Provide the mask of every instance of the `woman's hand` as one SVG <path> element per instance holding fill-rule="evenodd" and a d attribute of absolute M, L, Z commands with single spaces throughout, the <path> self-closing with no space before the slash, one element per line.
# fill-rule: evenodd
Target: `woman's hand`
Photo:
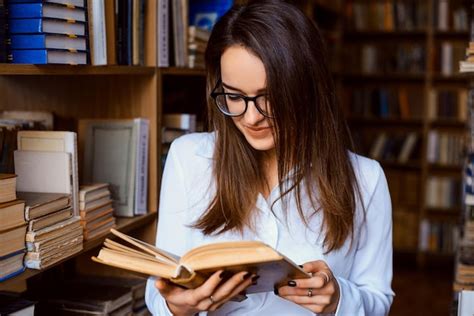
<path fill-rule="evenodd" d="M 281 297 L 295 303 L 316 313 L 335 313 L 338 305 L 340 295 L 339 286 L 331 271 L 325 262 L 320 260 L 306 263 L 302 266 L 305 272 L 312 273 L 312 277 L 308 279 L 296 279 L 288 282 L 288 285 L 275 289 L 275 293 Z"/>
<path fill-rule="evenodd" d="M 220 270 L 211 275 L 206 282 L 196 289 L 184 289 L 164 279 L 158 279 L 155 284 L 156 287 L 167 302 L 169 308 L 172 313 L 177 316 L 192 315 L 202 311 L 213 311 L 243 291 L 249 286 L 256 283 L 258 277 L 249 273 L 244 271 L 235 274 L 222 284 L 221 281 L 226 277 L 226 272 Z"/>

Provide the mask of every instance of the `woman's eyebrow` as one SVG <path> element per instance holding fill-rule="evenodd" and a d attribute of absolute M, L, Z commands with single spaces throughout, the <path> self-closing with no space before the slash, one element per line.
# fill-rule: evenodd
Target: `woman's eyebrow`
<path fill-rule="evenodd" d="M 241 90 L 238 88 L 233 87 L 227 84 L 222 81 L 222 85 L 226 88 L 231 90 L 236 91 L 240 93 L 245 95 L 246 93 Z M 257 89 L 257 93 L 259 93 L 266 92 L 266 88 L 262 88 L 258 90 Z"/>

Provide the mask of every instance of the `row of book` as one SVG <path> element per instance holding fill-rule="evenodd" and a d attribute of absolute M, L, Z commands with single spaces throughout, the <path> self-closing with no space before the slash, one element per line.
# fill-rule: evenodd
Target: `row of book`
<path fill-rule="evenodd" d="M 412 251 L 417 249 L 418 235 L 418 214 L 414 212 L 409 212 L 393 211 L 393 246 L 396 251 Z"/>
<path fill-rule="evenodd" d="M 463 133 L 448 132 L 439 130 L 430 130 L 428 134 L 427 153 L 426 157 L 429 163 L 447 166 L 461 166 L 464 160 L 465 136 Z"/>
<path fill-rule="evenodd" d="M 457 212 L 461 204 L 462 196 L 462 188 L 460 180 L 452 177 L 444 176 L 429 176 L 426 182 L 426 186 L 425 203 L 426 207 L 430 208 L 434 210 L 450 210 Z"/>
<path fill-rule="evenodd" d="M 367 155 L 373 159 L 380 160 L 387 162 L 391 161 L 394 162 L 405 163 L 411 161 L 419 160 L 419 146 L 420 138 L 417 132 L 411 132 L 407 134 L 391 134 L 384 132 L 378 134 L 371 144 Z"/>
<path fill-rule="evenodd" d="M 394 212 L 407 212 L 419 209 L 420 203 L 419 198 L 420 200 L 421 177 L 417 172 L 409 171 L 402 172 L 399 170 L 386 169 L 385 172 L 389 186 L 390 194 Z"/>
<path fill-rule="evenodd" d="M 38 290 L 29 290 L 21 295 L 9 292 L 0 292 L 0 314 L 5 315 L 116 315 L 125 315 L 142 316 L 151 315 L 147 310 L 144 299 L 146 280 L 135 277 L 105 277 L 82 275 L 74 278 L 48 284 L 37 285 Z"/>
<path fill-rule="evenodd" d="M 395 74 L 399 73 L 408 74 L 423 74 L 426 68 L 426 47 L 422 44 L 405 42 L 405 43 L 366 44 L 360 45 L 350 45 L 343 51 L 344 71 L 357 74 Z"/>
<path fill-rule="evenodd" d="M 428 1 L 399 1 L 391 0 L 370 2 L 358 0 L 346 1 L 346 10 L 348 17 L 347 27 L 359 31 L 409 31 L 426 30 L 428 25 Z M 443 31 L 468 31 L 468 14 L 467 8 L 460 3 L 455 3 L 448 0 L 435 0 L 433 3 L 433 26 L 436 30 Z"/>
<path fill-rule="evenodd" d="M 351 110 L 351 116 L 357 118 L 399 118 L 406 119 L 421 118 L 423 109 L 423 96 L 419 94 L 419 89 L 413 88 L 357 88 L 347 91 L 346 95 L 348 99 L 348 103 Z"/>
<path fill-rule="evenodd" d="M 427 104 L 427 115 L 429 119 L 433 121 L 437 119 L 446 119 L 461 122 L 467 122 L 468 111 L 467 102 L 468 95 L 466 89 L 442 88 L 437 89 L 431 89 L 429 93 L 429 101 Z"/>
<path fill-rule="evenodd" d="M 450 76 L 458 74 L 458 65 L 459 61 L 464 59 L 465 55 L 465 47 L 463 42 L 444 41 L 437 44 L 434 50 L 433 59 L 431 60 L 433 71 L 443 76 Z"/>
<path fill-rule="evenodd" d="M 419 235 L 419 250 L 425 252 L 453 254 L 459 243 L 459 228 L 457 223 L 431 221 L 427 219 L 423 219 L 420 224 Z"/>
<path fill-rule="evenodd" d="M 40 131 L 33 131 L 23 130 L 25 120 L 19 114 L 17 119 L 12 118 L 5 120 L 0 118 L 0 159 L 1 172 L 18 174 L 21 190 L 31 192 L 47 192 L 71 194 L 73 201 L 73 207 L 75 215 L 79 216 L 79 158 L 81 162 L 81 172 L 83 184 L 108 183 L 114 204 L 114 215 L 130 217 L 147 213 L 149 121 L 141 118 L 129 119 L 80 120 L 79 125 L 79 143 L 81 158 L 79 155 L 76 132 Z M 51 179 L 49 188 L 43 184 L 44 179 Z M 37 113 L 27 112 L 30 117 Z M 39 118 L 45 114 L 41 112 Z"/>

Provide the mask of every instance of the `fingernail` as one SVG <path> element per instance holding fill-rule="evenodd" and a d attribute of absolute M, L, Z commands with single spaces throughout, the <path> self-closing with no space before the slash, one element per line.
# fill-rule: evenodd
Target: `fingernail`
<path fill-rule="evenodd" d="M 274 290 L 274 294 L 278 296 L 279 295 L 279 291 L 277 287 L 275 285 Z"/>
<path fill-rule="evenodd" d="M 258 275 L 254 276 L 253 276 L 251 280 L 252 280 L 252 285 L 256 285 L 257 284 L 257 280 L 261 277 Z"/>
<path fill-rule="evenodd" d="M 292 280 L 290 281 L 288 281 L 288 286 L 292 287 L 296 287 L 296 282 Z"/>
<path fill-rule="evenodd" d="M 229 271 L 225 270 L 218 276 L 222 279 L 226 279 L 230 277 L 232 273 Z"/>
<path fill-rule="evenodd" d="M 247 280 L 251 275 L 251 274 L 252 273 L 248 272 L 243 276 L 243 280 Z"/>
<path fill-rule="evenodd" d="M 297 265 L 301 268 L 303 268 L 303 265 Z"/>

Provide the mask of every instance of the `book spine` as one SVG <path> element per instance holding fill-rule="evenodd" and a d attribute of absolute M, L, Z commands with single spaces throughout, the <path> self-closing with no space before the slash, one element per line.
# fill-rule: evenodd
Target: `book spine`
<path fill-rule="evenodd" d="M 91 63 L 94 65 L 107 65 L 107 52 L 105 20 L 105 7 L 104 0 L 88 0 L 89 6 L 88 5 L 89 23 L 89 36 L 91 51 Z"/>
<path fill-rule="evenodd" d="M 10 38 L 10 45 L 11 49 L 43 49 L 47 48 L 46 45 L 46 36 L 43 34 L 31 34 L 27 35 L 11 35 Z"/>
<path fill-rule="evenodd" d="M 10 50 L 9 61 L 15 64 L 48 64 L 48 50 Z"/>
<path fill-rule="evenodd" d="M 10 34 L 25 33 L 42 33 L 43 31 L 42 23 L 42 19 L 10 19 L 8 22 L 9 32 Z"/>
<path fill-rule="evenodd" d="M 86 42 L 84 37 L 71 37 L 64 35 L 55 35 L 51 37 L 47 35 L 43 34 L 34 34 L 20 35 L 16 34 L 10 36 L 10 49 L 63 49 L 78 50 L 82 51 L 86 50 Z"/>
<path fill-rule="evenodd" d="M 29 3 L 27 4 L 9 4 L 8 7 L 8 12 L 9 18 L 39 18 L 43 17 L 43 4 L 41 3 Z"/>
<path fill-rule="evenodd" d="M 157 11 L 157 46 L 158 44 L 157 51 L 157 63 L 158 67 L 170 67 L 169 56 L 169 0 L 158 0 Z"/>
<path fill-rule="evenodd" d="M 113 65 L 117 64 L 116 40 L 116 31 L 115 26 L 116 22 L 115 15 L 115 0 L 105 0 L 105 8 L 104 6 L 105 14 L 105 27 L 106 41 L 107 65 Z"/>
<path fill-rule="evenodd" d="M 149 121 L 144 119 L 138 119 L 139 123 L 139 137 L 137 149 L 137 164 L 136 183 L 135 206 L 134 215 L 143 215 L 147 213 L 147 186 L 148 178 L 147 180 L 148 170 L 148 154 L 149 132 Z"/>

